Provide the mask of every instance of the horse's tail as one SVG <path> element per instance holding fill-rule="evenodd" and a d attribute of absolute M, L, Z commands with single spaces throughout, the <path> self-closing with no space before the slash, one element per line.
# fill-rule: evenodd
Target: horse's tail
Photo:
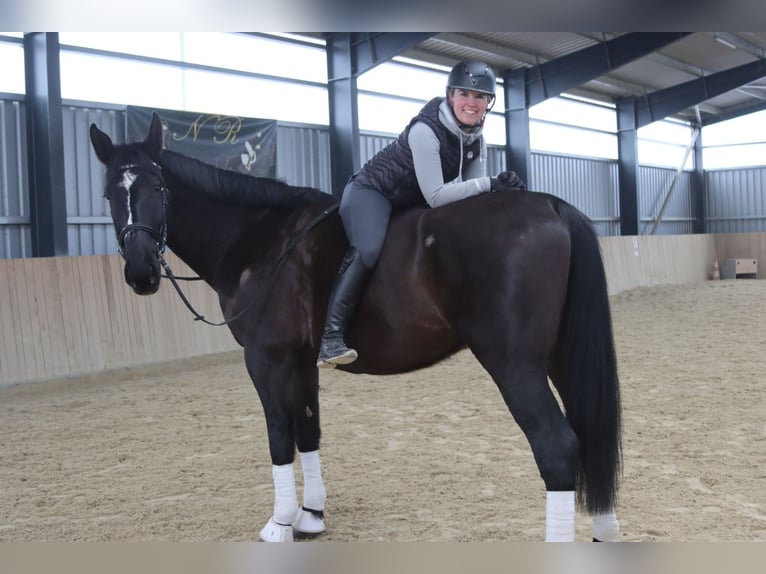
<path fill-rule="evenodd" d="M 580 458 L 576 481 L 576 497 L 578 506 L 591 514 L 604 513 L 614 508 L 621 466 L 621 408 L 619 383 L 606 276 L 597 235 L 590 220 L 581 212 L 566 202 L 559 200 L 552 204 L 569 228 L 571 241 L 571 254 L 567 293 L 560 329 L 559 355 L 562 361 L 563 391 L 561 398 L 566 412 L 566 418 L 578 437 L 580 445 Z"/>

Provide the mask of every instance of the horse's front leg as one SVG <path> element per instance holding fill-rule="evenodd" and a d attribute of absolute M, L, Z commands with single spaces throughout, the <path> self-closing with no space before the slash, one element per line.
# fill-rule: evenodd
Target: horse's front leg
<path fill-rule="evenodd" d="M 304 494 L 303 505 L 298 511 L 296 518 L 292 524 L 294 532 L 302 535 L 311 536 L 319 534 L 325 530 L 324 513 L 326 492 L 321 473 L 319 454 L 318 449 L 313 451 L 300 453 L 304 484 Z"/>
<path fill-rule="evenodd" d="M 293 419 L 296 445 L 299 451 L 303 477 L 303 503 L 293 524 L 294 532 L 305 535 L 317 535 L 325 530 L 324 513 L 326 497 L 326 490 L 322 477 L 319 452 L 319 445 L 321 432 L 318 400 L 319 380 L 318 371 L 313 356 L 300 363 L 300 368 L 295 369 L 297 376 Z"/>
<path fill-rule="evenodd" d="M 290 542 L 294 540 L 294 535 L 316 536 L 325 530 L 324 511 L 326 492 L 321 473 L 318 449 L 310 452 L 300 453 L 304 484 L 304 501 L 302 506 L 298 507 L 293 463 L 272 466 L 272 472 L 275 494 L 273 514 L 259 534 L 260 539 L 267 542 Z"/>
<path fill-rule="evenodd" d="M 326 495 L 321 473 L 319 458 L 318 378 L 315 365 L 302 369 L 288 360 L 272 361 L 257 351 L 246 352 L 245 363 L 264 407 L 272 465 L 272 475 L 275 496 L 272 516 L 259 533 L 260 539 L 270 542 L 286 542 L 294 540 L 294 531 L 306 534 L 318 534 L 324 530 L 324 507 Z M 299 448 L 304 480 L 304 506 L 299 508 L 296 487 L 294 463 L 296 444 Z"/>

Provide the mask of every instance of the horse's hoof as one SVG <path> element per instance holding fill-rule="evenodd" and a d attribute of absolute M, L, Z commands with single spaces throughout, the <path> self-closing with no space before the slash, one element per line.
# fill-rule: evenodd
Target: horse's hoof
<path fill-rule="evenodd" d="M 259 534 L 260 539 L 265 542 L 293 542 L 293 525 L 283 525 L 274 521 L 273 516 L 262 529 Z"/>
<path fill-rule="evenodd" d="M 325 531 L 325 525 L 323 517 L 320 513 L 307 510 L 303 508 L 299 510 L 296 518 L 292 525 L 292 527 L 296 534 L 307 536 L 313 536 Z"/>

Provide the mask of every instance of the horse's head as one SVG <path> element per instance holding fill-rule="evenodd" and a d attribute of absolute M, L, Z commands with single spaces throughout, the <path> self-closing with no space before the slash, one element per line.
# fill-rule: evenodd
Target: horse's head
<path fill-rule="evenodd" d="M 146 295 L 155 293 L 159 289 L 161 273 L 160 261 L 165 247 L 166 228 L 167 189 L 159 164 L 162 147 L 162 127 L 159 117 L 154 113 L 148 133 L 144 141 L 114 146 L 110 137 L 93 124 L 90 128 L 91 143 L 99 160 L 106 166 L 105 181 L 105 196 L 108 201 L 120 251 L 125 261 L 124 274 L 126 282 L 137 294 Z"/>

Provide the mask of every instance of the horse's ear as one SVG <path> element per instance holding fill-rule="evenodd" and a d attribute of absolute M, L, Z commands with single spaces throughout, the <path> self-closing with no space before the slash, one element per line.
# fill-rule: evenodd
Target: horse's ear
<path fill-rule="evenodd" d="M 149 153 L 153 160 L 158 163 L 160 162 L 160 158 L 163 146 L 163 127 L 160 118 L 156 112 L 153 111 L 148 133 L 144 141 L 147 144 Z"/>
<path fill-rule="evenodd" d="M 107 165 L 114 149 L 111 138 L 97 127 L 95 123 L 92 123 L 90 127 L 90 139 L 95 152 L 99 160 L 104 164 Z"/>

